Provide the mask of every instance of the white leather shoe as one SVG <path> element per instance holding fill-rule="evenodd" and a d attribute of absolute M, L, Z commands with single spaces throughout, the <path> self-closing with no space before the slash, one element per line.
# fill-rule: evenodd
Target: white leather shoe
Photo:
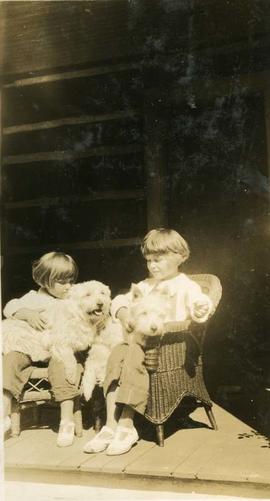
<path fill-rule="evenodd" d="M 57 446 L 62 447 L 71 446 L 74 440 L 74 432 L 75 426 L 74 422 L 70 421 L 61 421 L 57 438 Z"/>
<path fill-rule="evenodd" d="M 113 439 L 114 437 L 114 431 L 110 428 L 107 426 L 103 426 L 99 433 L 98 433 L 90 440 L 86 443 L 83 449 L 84 452 L 89 453 L 94 453 L 103 452 L 109 445 Z"/>
<path fill-rule="evenodd" d="M 134 427 L 130 428 L 119 425 L 116 430 L 115 435 L 109 446 L 106 451 L 106 455 L 120 455 L 125 453 L 129 451 L 132 447 L 138 441 L 139 437 L 137 431 Z"/>

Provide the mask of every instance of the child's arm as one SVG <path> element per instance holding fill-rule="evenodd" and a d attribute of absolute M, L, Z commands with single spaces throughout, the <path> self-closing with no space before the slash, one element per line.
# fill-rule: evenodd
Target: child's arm
<path fill-rule="evenodd" d="M 115 297 L 112 301 L 111 308 L 111 314 L 113 318 L 120 321 L 122 326 L 123 330 L 124 341 L 128 342 L 129 338 L 129 331 L 128 327 L 129 317 L 129 309 L 131 301 L 132 296 L 131 292 L 127 292 L 129 293 L 119 295 Z"/>
<path fill-rule="evenodd" d="M 120 316 L 127 314 L 127 312 L 130 306 L 131 298 L 131 293 L 129 292 L 125 294 L 121 294 L 117 296 L 112 300 L 111 307 L 111 314 L 114 319 L 118 319 L 122 321 L 119 315 L 120 313 Z"/>
<path fill-rule="evenodd" d="M 37 297 L 36 291 L 31 291 L 20 298 L 9 301 L 4 308 L 3 313 L 6 318 L 14 318 L 25 321 L 33 328 L 39 330 L 43 330 L 47 324 L 41 313 L 44 311 L 44 308 L 40 308 L 40 303 Z"/>
<path fill-rule="evenodd" d="M 41 309 L 36 310 L 25 308 L 20 308 L 18 311 L 13 314 L 13 318 L 20 320 L 26 321 L 32 328 L 39 330 L 43 330 L 46 328 L 47 324 L 46 320 L 42 317 L 42 312 L 44 312 L 44 308 L 39 308 Z"/>
<path fill-rule="evenodd" d="M 207 321 L 211 314 L 213 310 L 213 305 L 211 299 L 205 294 L 201 290 L 199 285 L 193 281 L 189 279 L 189 283 L 187 289 L 187 298 L 188 308 L 190 313 L 191 319 L 195 322 L 199 323 L 203 323 Z"/>

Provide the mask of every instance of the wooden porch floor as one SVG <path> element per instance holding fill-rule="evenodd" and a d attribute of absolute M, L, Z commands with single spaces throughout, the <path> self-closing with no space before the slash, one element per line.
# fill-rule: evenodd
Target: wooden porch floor
<path fill-rule="evenodd" d="M 267 438 L 258 434 L 242 422 L 215 404 L 214 412 L 219 429 L 217 432 L 210 429 L 203 409 L 198 409 L 191 415 L 193 427 L 179 429 L 166 438 L 164 448 L 160 448 L 151 440 L 141 440 L 130 452 L 121 456 L 109 457 L 105 453 L 89 455 L 82 452 L 83 445 L 94 433 L 92 429 L 85 430 L 82 438 L 76 438 L 72 447 L 60 448 L 56 447 L 56 433 L 50 429 L 24 430 L 18 438 L 10 438 L 5 441 L 4 454 L 6 479 L 40 481 L 45 478 L 47 482 L 100 485 L 102 484 L 121 487 L 138 488 L 160 489 L 161 485 L 168 490 L 183 492 L 200 492 L 252 497 L 270 498 L 270 444 Z"/>

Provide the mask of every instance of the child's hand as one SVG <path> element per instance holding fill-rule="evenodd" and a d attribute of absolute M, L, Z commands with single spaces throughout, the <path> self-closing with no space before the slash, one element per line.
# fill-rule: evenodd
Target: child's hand
<path fill-rule="evenodd" d="M 20 308 L 13 316 L 17 319 L 26 321 L 32 328 L 33 328 L 40 331 L 44 330 L 47 326 L 47 323 L 45 319 L 42 315 L 43 310 L 45 309 L 40 309 L 36 310 L 25 308 Z"/>
<path fill-rule="evenodd" d="M 202 301 L 196 301 L 193 305 L 193 310 L 192 312 L 193 316 L 199 319 L 203 318 L 209 311 L 209 303 L 206 301 L 200 300 Z"/>

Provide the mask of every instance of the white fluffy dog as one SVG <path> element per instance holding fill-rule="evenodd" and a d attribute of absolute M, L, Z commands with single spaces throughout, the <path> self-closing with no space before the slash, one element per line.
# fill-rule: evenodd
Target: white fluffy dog
<path fill-rule="evenodd" d="M 111 294 L 109 288 L 100 282 L 92 281 L 90 295 L 87 300 L 88 308 L 88 313 L 90 317 L 94 335 L 86 361 L 82 382 L 82 389 L 84 396 L 87 401 L 91 398 L 93 390 L 96 384 L 102 385 L 105 377 L 107 361 L 113 347 L 122 342 L 124 338 L 121 323 L 112 319 L 110 315 Z"/>
<path fill-rule="evenodd" d="M 132 296 L 132 300 L 129 312 L 128 330 L 133 334 L 134 341 L 145 348 L 154 347 L 164 333 L 166 321 L 168 321 L 171 310 L 171 306 L 169 300 L 169 294 L 167 289 L 157 290 L 152 291 L 148 294 L 144 294 L 136 284 L 132 284 L 131 290 Z"/>
<path fill-rule="evenodd" d="M 91 359 L 95 360 L 96 367 L 103 366 L 110 348 L 122 340 L 122 330 L 121 325 L 117 323 L 117 328 L 106 331 L 105 326 L 112 321 L 109 315 L 111 296 L 109 287 L 100 282 L 92 280 L 87 282 L 76 284 L 71 287 L 68 298 L 57 302 L 44 313 L 49 326 L 46 330 L 38 331 L 29 326 L 27 322 L 15 319 L 7 319 L 2 322 L 2 349 L 4 354 L 13 351 L 20 351 L 30 356 L 33 361 L 42 361 L 52 357 L 60 360 L 64 363 L 67 380 L 72 383 L 76 382 L 77 364 L 74 353 L 85 350 L 90 347 L 94 347 L 94 352 L 87 362 L 87 366 L 91 364 Z M 94 375 L 92 373 L 92 378 L 84 376 L 84 383 L 85 391 L 88 395 L 87 386 L 92 387 Z M 95 345 L 100 344 L 100 350 L 96 350 Z M 100 380 L 100 374 L 96 379 Z M 104 348 L 102 345 L 104 340 Z"/>

